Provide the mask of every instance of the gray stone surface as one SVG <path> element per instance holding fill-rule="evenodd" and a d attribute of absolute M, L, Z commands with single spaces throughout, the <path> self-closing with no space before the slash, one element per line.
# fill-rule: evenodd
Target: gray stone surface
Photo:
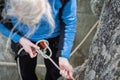
<path fill-rule="evenodd" d="M 100 14 L 101 16 L 101 11 L 105 0 L 91 0 L 90 5 L 91 5 L 91 9 L 94 15 L 96 15 L 99 19 Z"/>
<path fill-rule="evenodd" d="M 100 19 L 100 24 L 98 26 L 97 31 L 95 35 L 90 49 L 89 60 L 86 71 L 85 78 L 84 80 L 120 80 L 120 0 L 105 0 L 105 4 L 102 11 Z M 91 74 L 92 78 L 90 76 Z M 92 73 L 93 72 L 95 73 Z"/>

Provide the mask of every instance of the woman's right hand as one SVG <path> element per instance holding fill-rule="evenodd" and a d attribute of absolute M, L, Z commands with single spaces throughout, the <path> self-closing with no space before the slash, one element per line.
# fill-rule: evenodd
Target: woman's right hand
<path fill-rule="evenodd" d="M 71 64 L 69 63 L 68 59 L 67 59 L 63 57 L 59 57 L 59 61 L 60 73 L 62 76 L 68 79 L 73 79 L 73 68 Z"/>
<path fill-rule="evenodd" d="M 22 46 L 25 51 L 29 54 L 31 58 L 33 58 L 37 56 L 37 50 L 40 48 L 38 46 L 34 44 L 29 40 L 23 37 L 22 37 L 19 42 Z"/>

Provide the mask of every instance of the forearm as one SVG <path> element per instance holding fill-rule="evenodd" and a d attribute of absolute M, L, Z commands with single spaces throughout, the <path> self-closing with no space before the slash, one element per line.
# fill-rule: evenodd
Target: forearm
<path fill-rule="evenodd" d="M 70 53 L 73 45 L 74 37 L 75 39 L 76 27 L 76 0 L 69 0 L 69 1 L 66 5 L 63 10 L 62 17 L 63 22 L 65 25 L 63 31 L 64 29 L 63 34 L 64 32 L 63 37 L 63 47 L 61 52 L 61 56 L 66 58 L 69 59 L 70 59 Z"/>

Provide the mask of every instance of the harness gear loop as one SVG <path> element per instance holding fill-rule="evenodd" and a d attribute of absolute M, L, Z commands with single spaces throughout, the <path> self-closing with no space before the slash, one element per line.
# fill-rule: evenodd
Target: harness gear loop
<path fill-rule="evenodd" d="M 46 40 L 41 40 L 37 42 L 36 45 L 39 45 L 39 43 L 41 47 L 37 52 L 37 53 L 42 55 L 45 59 L 48 59 L 60 70 L 59 66 L 51 59 L 52 53 L 52 52 L 48 45 L 49 45 L 49 42 Z M 50 53 L 49 55 L 46 54 L 47 50 L 47 48 Z M 44 49 L 41 49 L 42 48 Z"/>

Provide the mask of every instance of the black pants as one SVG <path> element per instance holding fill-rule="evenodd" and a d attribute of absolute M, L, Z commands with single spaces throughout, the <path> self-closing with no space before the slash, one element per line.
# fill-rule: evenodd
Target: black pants
<path fill-rule="evenodd" d="M 21 46 L 20 44 L 16 44 L 13 42 L 12 41 L 11 46 L 12 49 L 15 53 L 16 57 L 16 61 L 18 65 L 18 70 L 20 74 L 20 78 L 23 80 L 38 80 L 36 74 L 35 75 L 35 70 L 37 62 L 37 57 L 33 58 L 29 58 L 31 57 L 24 51 L 22 51 L 20 55 L 17 55 L 18 51 L 21 47 Z M 46 70 L 46 73 L 45 80 L 57 80 L 60 76 L 59 71 L 48 59 L 44 59 L 45 64 L 47 72 Z M 50 49 L 51 47 L 52 53 L 53 53 L 51 58 L 55 61 L 58 66 L 58 57 L 56 57 L 56 54 L 58 49 L 58 45 L 59 37 L 55 37 L 57 38 L 48 39 L 49 45 Z M 49 54 L 49 52 L 46 53 Z"/>

